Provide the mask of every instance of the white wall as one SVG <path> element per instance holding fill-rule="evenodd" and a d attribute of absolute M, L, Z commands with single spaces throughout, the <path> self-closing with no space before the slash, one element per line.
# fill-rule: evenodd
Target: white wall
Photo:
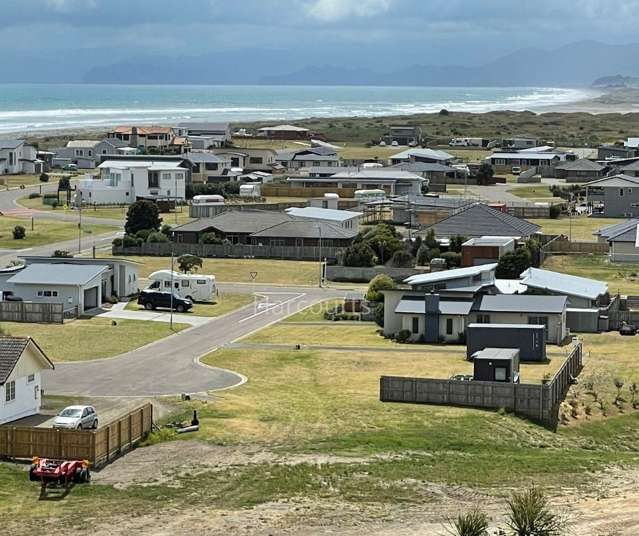
<path fill-rule="evenodd" d="M 28 382 L 28 375 L 16 377 L 12 374 L 6 384 L 0 390 L 0 424 L 36 414 L 40 411 L 41 400 L 40 389 L 42 388 L 40 372 L 34 372 L 34 381 Z M 6 390 L 10 381 L 15 381 L 15 391 L 16 397 L 14 401 L 6 402 Z"/>

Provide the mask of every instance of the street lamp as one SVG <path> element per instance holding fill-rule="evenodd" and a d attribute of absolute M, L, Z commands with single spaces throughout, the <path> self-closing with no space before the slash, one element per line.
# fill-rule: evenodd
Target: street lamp
<path fill-rule="evenodd" d="M 321 289 L 322 285 L 323 274 L 322 257 L 322 231 L 321 224 L 317 223 L 319 224 L 316 224 L 316 228 L 318 229 L 319 237 L 319 286 Z"/>

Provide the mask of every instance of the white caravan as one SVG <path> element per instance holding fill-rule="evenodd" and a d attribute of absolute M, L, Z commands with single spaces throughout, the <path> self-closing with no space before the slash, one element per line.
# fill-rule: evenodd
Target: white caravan
<path fill-rule="evenodd" d="M 215 302 L 217 298 L 217 290 L 214 276 L 210 275 L 174 273 L 169 270 L 160 270 L 149 275 L 149 284 L 147 289 L 169 291 L 172 281 L 175 294 L 180 298 L 189 299 L 194 302 Z"/>

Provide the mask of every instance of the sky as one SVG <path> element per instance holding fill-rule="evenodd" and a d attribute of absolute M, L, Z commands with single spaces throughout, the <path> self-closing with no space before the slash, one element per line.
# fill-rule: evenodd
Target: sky
<path fill-rule="evenodd" d="M 45 75 L 64 68 L 79 76 L 81 70 L 98 65 L 134 60 L 147 56 L 178 57 L 246 51 L 246 61 L 251 62 L 251 51 L 268 50 L 281 54 L 283 68 L 300 68 L 320 62 L 345 67 L 358 66 L 382 70 L 390 66 L 401 67 L 415 64 L 476 66 L 520 48 L 535 46 L 549 49 L 576 41 L 595 38 L 613 44 L 637 43 L 636 28 L 639 23 L 639 0 L 428 0 L 180 0 L 0 0 L 0 43 L 4 58 L 9 58 L 11 76 L 18 78 L 26 60 L 33 62 Z"/>

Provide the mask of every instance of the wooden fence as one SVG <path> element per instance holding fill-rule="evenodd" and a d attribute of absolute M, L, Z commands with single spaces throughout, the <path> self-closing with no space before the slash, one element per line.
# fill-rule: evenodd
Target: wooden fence
<path fill-rule="evenodd" d="M 153 405 L 148 403 L 131 411 L 119 419 L 93 431 L 58 430 L 47 428 L 0 426 L 0 457 L 23 459 L 42 457 L 58 459 L 77 459 L 88 460 L 93 467 L 100 467 L 127 451 L 151 432 L 153 423 Z"/>
<path fill-rule="evenodd" d="M 557 423 L 559 405 L 564 398 L 573 378 L 579 374 L 583 366 L 581 342 L 577 342 L 567 359 L 550 382 L 539 384 L 519 384 L 499 382 L 479 381 L 464 382 L 455 380 L 382 376 L 380 380 L 380 401 L 385 402 L 400 402 L 462 406 L 492 409 L 503 408 L 541 423 L 553 429 Z"/>
<path fill-rule="evenodd" d="M 64 317 L 64 305 L 61 303 L 40 303 L 9 301 L 0 302 L 0 321 L 9 322 L 40 323 L 63 323 Z"/>
<path fill-rule="evenodd" d="M 318 261 L 320 257 L 331 260 L 335 260 L 344 248 L 322 246 L 321 250 L 314 246 L 281 246 L 238 244 L 192 244 L 175 242 L 177 243 L 143 243 L 139 246 L 133 247 L 125 247 L 113 246 L 112 253 L 116 256 L 128 255 L 151 256 L 170 256 L 172 251 L 175 256 L 190 254 L 205 258 L 256 258 L 302 260 Z"/>
<path fill-rule="evenodd" d="M 304 198 L 317 197 L 321 197 L 326 193 L 337 193 L 340 198 L 353 198 L 356 188 L 340 188 L 331 186 L 321 187 L 304 187 L 283 185 L 271 184 L 262 185 L 261 191 L 261 195 L 265 197 L 300 197 Z"/>

